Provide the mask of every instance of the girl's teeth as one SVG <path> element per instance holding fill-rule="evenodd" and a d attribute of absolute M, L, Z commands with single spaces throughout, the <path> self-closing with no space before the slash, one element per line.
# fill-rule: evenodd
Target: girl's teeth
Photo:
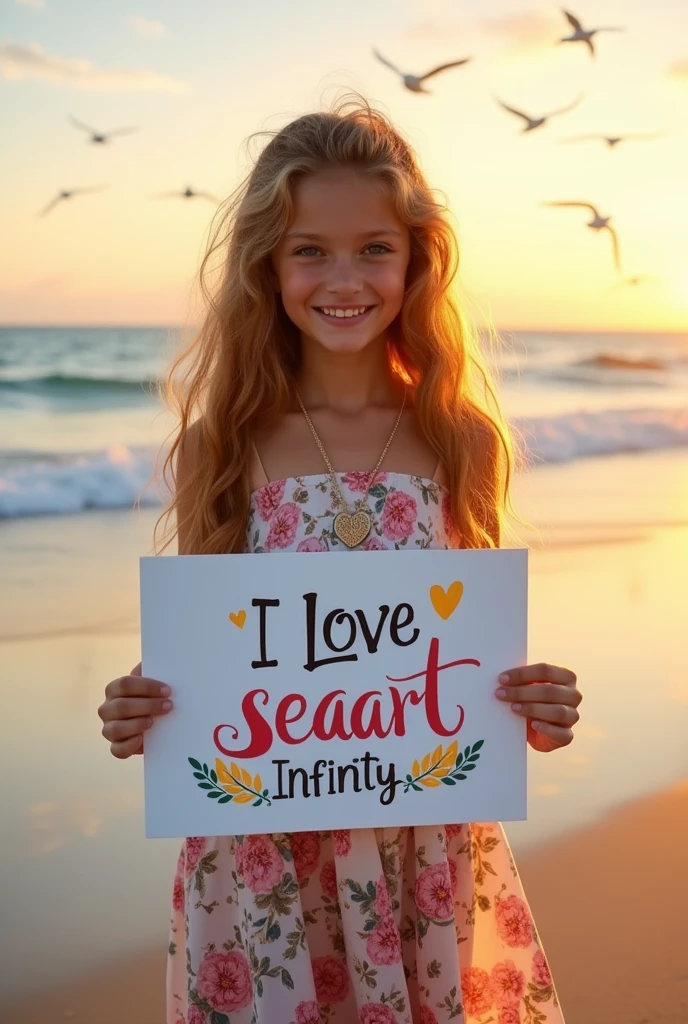
<path fill-rule="evenodd" d="M 340 318 L 360 315 L 366 311 L 367 307 L 360 307 L 359 309 L 353 310 L 342 310 L 334 308 L 323 308 L 322 311 L 325 315 L 335 316 Z"/>

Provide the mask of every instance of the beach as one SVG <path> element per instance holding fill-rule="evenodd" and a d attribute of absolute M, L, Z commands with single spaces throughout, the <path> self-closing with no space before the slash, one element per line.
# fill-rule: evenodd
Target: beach
<path fill-rule="evenodd" d="M 507 414 L 528 446 L 529 463 L 514 477 L 512 495 L 518 516 L 502 543 L 529 548 L 528 661 L 550 661 L 574 669 L 584 698 L 573 744 L 549 755 L 528 751 L 528 819 L 505 824 L 552 969 L 568 1024 L 663 1024 L 686 1019 L 686 971 L 680 964 L 687 892 L 681 873 L 686 860 L 688 651 L 683 640 L 688 579 L 688 347 L 680 336 L 530 334 L 512 337 L 502 353 L 502 394 Z M 164 1020 L 164 979 L 171 894 L 179 841 L 144 839 L 142 758 L 113 759 L 97 714 L 108 680 L 127 672 L 140 660 L 138 558 L 153 552 L 153 527 L 161 509 L 154 488 L 145 489 L 157 447 L 169 428 L 150 389 L 168 357 L 167 332 L 150 329 L 0 329 L 0 647 L 2 699 L 7 723 L 2 746 L 0 909 L 4 940 L 0 974 L 0 1019 L 10 1024 L 72 1020 L 86 1024 L 156 1024 Z"/>
<path fill-rule="evenodd" d="M 548 756 L 529 751 L 529 820 L 506 825 L 569 1024 L 677 1022 L 686 1018 L 687 976 L 681 965 L 681 936 L 688 906 L 682 872 L 688 852 L 685 736 L 688 730 L 688 653 L 681 639 L 688 568 L 688 452 L 679 450 L 581 460 L 567 465 L 538 466 L 515 480 L 516 510 L 537 529 L 519 530 L 530 547 L 529 660 L 551 660 L 574 667 L 585 696 L 573 745 Z M 12 727 L 3 747 L 4 778 L 2 818 L 7 830 L 3 871 L 3 918 L 14 935 L 2 961 L 3 1020 L 10 1024 L 70 1020 L 99 1024 L 151 1024 L 164 1019 L 164 980 L 168 911 L 178 841 L 144 839 L 141 758 L 115 761 L 102 737 L 96 711 L 106 682 L 139 661 L 137 558 L 149 552 L 156 508 L 124 513 L 97 511 L 49 519 L 30 517 L 6 522 L 0 532 L 0 556 L 7 569 L 3 591 L 3 695 Z"/>

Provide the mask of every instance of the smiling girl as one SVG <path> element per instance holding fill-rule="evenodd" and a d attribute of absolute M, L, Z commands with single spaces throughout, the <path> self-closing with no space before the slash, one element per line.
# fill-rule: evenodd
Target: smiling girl
<path fill-rule="evenodd" d="M 202 330 L 170 372 L 168 395 L 176 402 L 180 423 L 165 465 L 174 471 L 174 511 L 179 554 L 291 551 L 358 555 L 363 550 L 498 547 L 512 464 L 511 444 L 480 355 L 449 290 L 457 268 L 456 242 L 444 208 L 434 197 L 407 143 L 385 117 L 360 100 L 304 116 L 275 132 L 229 205 L 204 262 L 202 278 L 220 266 Z M 168 972 L 168 1024 L 440 1024 L 476 1020 L 508 1024 L 563 1021 L 552 979 L 503 830 L 499 823 L 446 825 L 186 839 L 175 878 Z M 495 693 L 528 721 L 528 741 L 535 750 L 551 751 L 570 742 L 580 700 L 575 674 L 564 668 L 543 664 L 505 669 Z M 140 676 L 140 667 L 108 684 L 100 714 L 113 755 L 123 758 L 142 751 L 144 732 L 159 714 L 170 713 L 169 686 Z"/>

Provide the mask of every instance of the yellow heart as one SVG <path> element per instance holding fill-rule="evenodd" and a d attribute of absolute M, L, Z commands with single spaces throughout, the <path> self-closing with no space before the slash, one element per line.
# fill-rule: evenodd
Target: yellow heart
<path fill-rule="evenodd" d="M 243 629 L 246 619 L 246 611 L 242 609 L 237 613 L 230 612 L 228 617 L 231 622 L 240 629 Z"/>
<path fill-rule="evenodd" d="M 433 585 L 430 589 L 429 593 L 431 602 L 436 613 L 443 619 L 448 619 L 455 610 L 461 600 L 463 592 L 463 584 L 459 581 L 453 581 L 446 591 L 439 585 Z"/>

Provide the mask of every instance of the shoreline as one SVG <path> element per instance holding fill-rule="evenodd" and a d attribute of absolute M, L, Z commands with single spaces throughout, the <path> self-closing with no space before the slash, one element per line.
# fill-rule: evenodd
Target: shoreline
<path fill-rule="evenodd" d="M 624 805 L 594 823 L 545 842 L 515 858 L 552 971 L 567 1024 L 682 1024 L 688 1010 L 688 981 L 681 937 L 688 914 L 688 887 L 670 884 L 672 878 L 680 883 L 688 857 L 688 777 L 680 783 Z M 77 1024 L 150 1024 L 164 1021 L 164 990 L 167 934 L 163 923 L 161 941 L 55 985 L 38 994 L 17 1000 L 3 1007 L 3 1024 L 41 1024 L 50 1019 L 72 1020 Z M 648 857 L 648 848 L 661 849 L 663 885 L 652 884 L 655 877 L 654 860 Z"/>

